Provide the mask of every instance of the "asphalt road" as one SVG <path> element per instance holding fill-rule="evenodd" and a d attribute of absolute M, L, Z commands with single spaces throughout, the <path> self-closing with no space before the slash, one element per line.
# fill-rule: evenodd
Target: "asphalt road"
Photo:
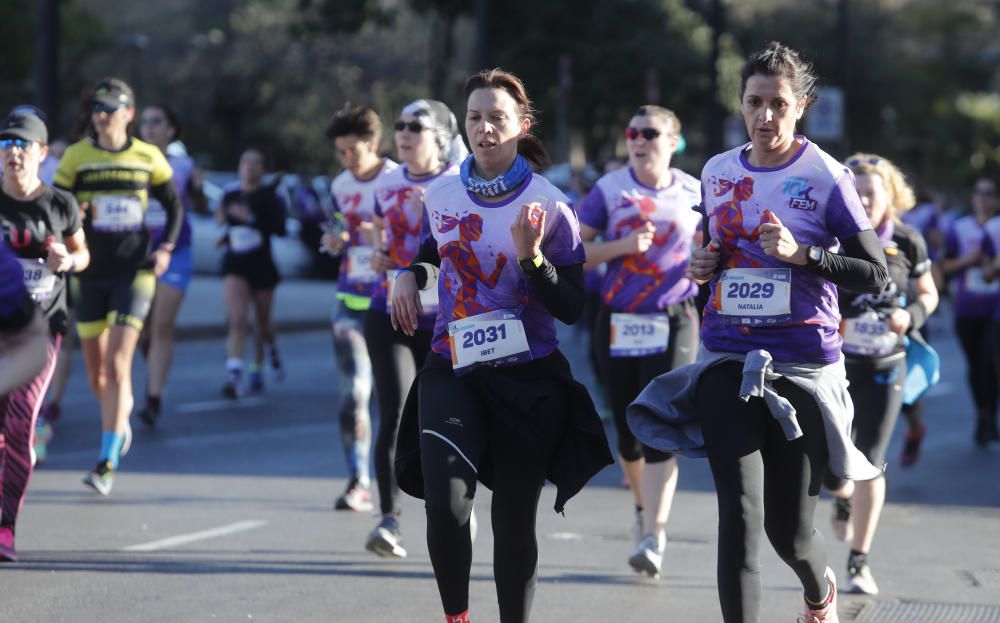
<path fill-rule="evenodd" d="M 261 394 L 231 404 L 220 397 L 224 356 L 221 338 L 180 343 L 160 427 L 150 432 L 135 420 L 135 441 L 109 498 L 100 498 L 79 481 L 94 462 L 99 444 L 98 407 L 87 390 L 79 357 L 48 462 L 35 473 L 18 527 L 19 563 L 0 567 L 0 622 L 92 622 L 309 621 L 366 622 L 441 621 L 441 610 L 423 537 L 424 521 L 420 501 L 405 498 L 402 526 L 409 559 L 387 562 L 363 550 L 364 539 L 377 518 L 331 510 L 345 482 L 336 421 L 336 381 L 329 336 L 321 331 L 281 336 L 290 378 Z M 901 429 L 890 450 L 889 501 L 870 562 L 883 592 L 876 598 L 842 597 L 840 613 L 844 622 L 1000 622 L 1000 483 L 1000 445 L 982 451 L 971 444 L 972 410 L 963 380 L 964 368 L 954 340 L 940 329 L 934 339 L 945 361 L 945 379 L 929 398 L 926 418 L 930 429 L 923 460 L 910 471 L 896 468 Z M 715 584 L 716 505 L 706 462 L 682 460 L 679 492 L 671 518 L 664 578 L 655 581 L 634 575 L 625 563 L 630 552 L 631 503 L 617 467 L 609 468 L 567 506 L 565 518 L 552 512 L 553 489 L 547 487 L 539 515 L 540 581 L 533 612 L 534 621 L 720 621 Z M 480 520 L 471 587 L 473 620 L 497 621 L 491 564 L 492 554 L 488 492 L 484 488 L 476 503 Z M 795 576 L 765 547 L 764 557 L 764 621 L 795 621 L 802 598 Z M 830 542 L 831 565 L 841 575 L 848 552 L 847 544 Z M 566 331 L 565 347 L 576 365 L 585 360 L 575 335 Z M 830 504 L 822 503 L 816 526 L 827 533 Z M 136 386 L 142 390 L 142 365 L 136 365 Z"/>

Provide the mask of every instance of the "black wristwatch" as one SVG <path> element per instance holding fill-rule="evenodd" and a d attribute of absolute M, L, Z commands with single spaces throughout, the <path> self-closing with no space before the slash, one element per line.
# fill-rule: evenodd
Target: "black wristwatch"
<path fill-rule="evenodd" d="M 518 264 L 521 270 L 526 274 L 530 274 L 538 270 L 541 266 L 544 258 L 541 253 L 540 253 L 533 258 L 518 259 Z"/>
<path fill-rule="evenodd" d="M 810 245 L 807 250 L 807 267 L 817 267 L 822 260 L 824 248 L 818 245 Z"/>

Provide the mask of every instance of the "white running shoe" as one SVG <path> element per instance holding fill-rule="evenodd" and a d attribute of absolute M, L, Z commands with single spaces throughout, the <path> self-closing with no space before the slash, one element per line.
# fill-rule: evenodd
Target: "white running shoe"
<path fill-rule="evenodd" d="M 374 507 L 370 490 L 362 485 L 357 479 L 351 479 L 345 491 L 335 502 L 335 510 L 349 510 L 357 512 L 368 512 L 373 511 Z"/>
<path fill-rule="evenodd" d="M 371 551 L 384 558 L 407 558 L 407 553 L 402 544 L 398 520 L 391 516 L 385 516 L 369 535 L 365 546 L 367 550 Z"/>
<path fill-rule="evenodd" d="M 854 594 L 876 595 L 880 592 L 874 579 L 869 566 L 866 561 L 859 561 L 852 558 L 848 563 L 848 592 Z"/>
<path fill-rule="evenodd" d="M 652 578 L 658 578 L 661 572 L 666 543 L 665 533 L 661 532 L 656 535 L 650 534 L 645 537 L 638 546 L 628 561 L 629 565 L 638 573 L 645 573 Z"/>

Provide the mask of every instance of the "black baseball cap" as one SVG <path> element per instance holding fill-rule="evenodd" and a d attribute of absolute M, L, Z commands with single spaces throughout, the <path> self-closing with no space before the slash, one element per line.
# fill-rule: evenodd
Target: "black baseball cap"
<path fill-rule="evenodd" d="M 121 106 L 134 107 L 135 103 L 133 91 L 130 86 L 120 79 L 107 77 L 101 80 L 96 86 L 93 101 L 112 106 Z"/>
<path fill-rule="evenodd" d="M 0 126 L 0 139 L 9 138 L 17 138 L 43 144 L 48 144 L 48 134 L 45 122 L 37 112 L 30 107 L 16 107 L 4 120 Z"/>

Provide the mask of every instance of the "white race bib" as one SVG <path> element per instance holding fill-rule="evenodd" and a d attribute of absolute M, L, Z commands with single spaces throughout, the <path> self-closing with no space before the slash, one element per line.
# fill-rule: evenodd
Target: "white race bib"
<path fill-rule="evenodd" d="M 1000 279 L 994 279 L 991 283 L 985 280 L 982 269 L 978 267 L 971 267 L 965 273 L 965 277 L 964 281 L 965 289 L 968 293 L 976 295 L 991 295 L 1000 292 Z"/>
<path fill-rule="evenodd" d="M 353 246 L 348 248 L 348 264 L 347 281 L 351 283 L 370 283 L 378 281 L 379 276 L 373 269 L 371 265 L 372 257 L 374 253 L 374 248 L 369 246 Z"/>
<path fill-rule="evenodd" d="M 887 322 L 871 309 L 858 316 L 854 318 L 845 319 L 843 323 L 843 340 L 842 351 L 846 354 L 871 357 L 882 357 L 892 354 L 899 344 L 899 335 L 889 330 Z"/>
<path fill-rule="evenodd" d="M 610 343 L 610 357 L 635 357 L 664 352 L 668 349 L 670 324 L 669 315 L 662 313 L 641 314 L 619 313 L 611 313 Z"/>
<path fill-rule="evenodd" d="M 438 292 L 437 287 L 432 287 L 424 290 L 419 290 L 419 299 L 425 314 L 435 313 L 439 304 Z M 391 309 L 395 285 L 395 279 L 398 274 L 399 270 L 388 270 L 387 273 L 388 286 L 387 291 L 387 309 Z"/>
<path fill-rule="evenodd" d="M 727 323 L 749 325 L 775 325 L 791 320 L 791 270 L 787 268 L 733 268 L 723 272 L 716 287 L 721 299 L 721 313 Z"/>
<path fill-rule="evenodd" d="M 157 230 L 162 229 L 166 226 L 167 220 L 167 212 L 161 203 L 154 198 L 150 198 L 145 216 L 145 225 L 148 230 Z"/>
<path fill-rule="evenodd" d="M 471 370 L 477 365 L 508 365 L 532 359 L 523 324 L 513 310 L 498 310 L 450 322 L 449 330 L 453 367 L 457 375 Z"/>
<path fill-rule="evenodd" d="M 40 259 L 33 259 L 17 258 L 23 269 L 25 287 L 31 297 L 37 302 L 45 301 L 51 298 L 56 282 L 56 276 L 44 261 Z"/>
<path fill-rule="evenodd" d="M 230 227 L 228 234 L 229 238 L 229 248 L 234 253 L 241 254 L 250 252 L 261 247 L 263 243 L 263 237 L 261 233 L 258 229 L 244 225 L 236 225 Z"/>
<path fill-rule="evenodd" d="M 96 231 L 109 232 L 126 232 L 139 231 L 143 226 L 145 217 L 142 200 L 138 196 L 130 195 L 96 195 L 91 201 L 93 213 L 93 226 Z"/>

